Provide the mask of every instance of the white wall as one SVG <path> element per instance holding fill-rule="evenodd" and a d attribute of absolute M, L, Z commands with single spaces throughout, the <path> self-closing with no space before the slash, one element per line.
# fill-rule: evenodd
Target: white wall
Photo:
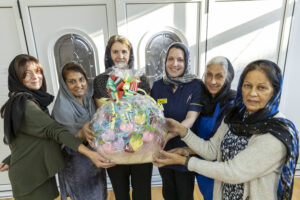
<path fill-rule="evenodd" d="M 0 54 L 0 102 L 0 107 L 4 104 L 8 98 L 8 79 L 8 67 L 11 60 L 18 54 L 23 53 L 27 53 L 26 47 L 25 40 L 19 15 L 17 6 L 16 1 L 2 0 L 0 3 Z M 11 189 L 9 181 L 7 172 L 2 172 L 4 173 L 0 173 L 0 197 L 11 196 Z M 3 135 L 4 137 L 3 128 L 3 120 L 4 119 L 0 118 L 0 162 L 7 156 L 9 155 L 9 150 L 8 146 L 3 144 Z"/>
<path fill-rule="evenodd" d="M 299 118 L 300 110 L 300 91 L 299 87 L 300 65 L 300 8 L 300 1 L 297 0 L 295 9 L 294 14 L 290 37 L 289 42 L 288 51 L 285 69 L 284 74 L 284 80 L 282 97 L 281 108 L 282 110 L 289 119 L 293 121 L 298 129 L 300 129 L 300 116 Z"/>
<path fill-rule="evenodd" d="M 295 6 L 289 42 L 286 62 L 284 74 L 283 92 L 282 95 L 281 110 L 286 116 L 289 119 L 293 122 L 298 130 L 300 130 L 300 116 L 299 118 L 300 110 L 300 91 L 299 87 L 300 65 L 300 24 L 300 1 L 297 0 Z M 300 175 L 300 164 L 296 167 L 299 169 L 296 173 L 296 175 Z"/>

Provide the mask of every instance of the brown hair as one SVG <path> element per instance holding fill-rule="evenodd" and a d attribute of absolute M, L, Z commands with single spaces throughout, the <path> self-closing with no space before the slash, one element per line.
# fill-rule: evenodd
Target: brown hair
<path fill-rule="evenodd" d="M 126 45 L 128 47 L 129 51 L 130 51 L 132 47 L 131 44 L 127 38 L 121 35 L 115 35 L 111 37 L 110 38 L 108 42 L 108 46 L 110 50 L 112 46 L 115 42 L 120 42 L 122 44 Z"/>
<path fill-rule="evenodd" d="M 47 87 L 46 88 L 46 83 L 43 72 L 43 69 L 40 63 L 35 57 L 29 55 L 23 54 L 21 54 L 17 56 L 14 61 L 14 68 L 16 75 L 21 83 L 23 83 L 23 81 L 26 75 L 25 73 L 27 68 L 27 65 L 31 62 L 32 62 L 38 65 L 39 69 L 41 72 L 43 76 L 42 84 L 41 89 L 42 91 L 46 91 Z"/>

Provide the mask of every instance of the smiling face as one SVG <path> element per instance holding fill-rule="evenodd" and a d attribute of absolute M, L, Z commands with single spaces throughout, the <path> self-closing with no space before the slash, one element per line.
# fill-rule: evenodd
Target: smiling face
<path fill-rule="evenodd" d="M 224 70 L 223 66 L 220 64 L 212 64 L 208 66 L 207 69 L 205 76 L 205 84 L 208 90 L 212 96 L 214 96 L 220 91 L 224 84 L 226 79 L 226 73 Z"/>
<path fill-rule="evenodd" d="M 24 73 L 24 77 L 22 81 L 25 86 L 29 89 L 34 90 L 39 90 L 42 86 L 43 80 L 43 76 L 42 69 L 39 63 L 32 62 L 28 62 L 26 65 L 26 69 Z"/>
<path fill-rule="evenodd" d="M 123 63 L 128 64 L 130 56 L 130 51 L 129 47 L 125 44 L 123 44 L 119 42 L 115 42 L 111 47 L 111 52 L 110 50 L 111 58 L 115 65 L 121 64 Z"/>
<path fill-rule="evenodd" d="M 251 71 L 246 75 L 242 85 L 242 91 L 243 101 L 247 109 L 249 114 L 251 114 L 265 107 L 269 100 L 270 100 L 274 93 L 274 89 L 271 82 L 270 81 L 266 75 L 262 70 L 257 69 L 252 71 Z"/>
<path fill-rule="evenodd" d="M 166 70 L 169 76 L 173 78 L 181 76 L 184 72 L 185 68 L 185 55 L 183 50 L 179 48 L 174 48 L 174 47 L 169 50 L 169 51 L 166 63 Z"/>
<path fill-rule="evenodd" d="M 67 86 L 70 91 L 75 97 L 76 98 L 82 103 L 82 100 L 87 88 L 87 81 L 82 73 L 76 71 L 68 70 L 65 77 L 65 82 Z"/>

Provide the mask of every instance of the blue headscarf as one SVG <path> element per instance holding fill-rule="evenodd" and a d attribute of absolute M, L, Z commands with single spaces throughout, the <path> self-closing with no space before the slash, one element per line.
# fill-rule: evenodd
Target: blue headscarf
<path fill-rule="evenodd" d="M 263 64 L 272 67 L 273 72 L 275 72 L 277 84 L 275 90 L 274 94 L 266 105 L 265 108 L 259 111 L 261 116 L 263 112 L 264 113 L 263 115 L 267 114 L 266 118 L 267 117 L 271 116 L 277 113 L 278 111 L 280 100 L 282 87 L 283 79 L 280 68 L 274 62 L 267 60 L 257 60 L 247 65 L 249 66 L 253 66 Z M 236 105 L 240 108 L 239 111 L 240 112 L 245 109 L 245 106 L 243 101 L 242 92 L 242 85 L 246 74 L 243 76 L 241 76 L 239 82 L 237 91 L 237 95 L 235 101 L 235 105 Z"/>
<path fill-rule="evenodd" d="M 287 154 L 286 161 L 282 169 L 278 186 L 277 195 L 277 199 L 286 199 L 290 200 L 292 197 L 293 186 L 295 170 L 299 152 L 298 153 L 299 146 L 298 131 L 292 122 L 284 118 L 274 117 L 278 112 L 282 88 L 283 79 L 280 68 L 274 62 L 267 60 L 258 60 L 249 64 L 245 69 L 239 81 L 234 107 L 226 117 L 225 120 L 229 127 L 230 131 L 236 135 L 243 136 L 250 136 L 254 134 L 261 134 L 270 133 L 282 142 L 287 149 Z M 270 68 L 271 74 L 267 75 L 274 87 L 274 94 L 264 108 L 259 110 L 251 115 L 247 115 L 247 110 L 243 101 L 242 94 L 242 85 L 245 77 L 248 72 L 255 70 L 257 66 L 262 66 Z"/>

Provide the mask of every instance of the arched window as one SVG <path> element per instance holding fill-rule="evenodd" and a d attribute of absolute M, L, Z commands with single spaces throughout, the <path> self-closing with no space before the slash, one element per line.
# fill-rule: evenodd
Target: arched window
<path fill-rule="evenodd" d="M 182 42 L 182 40 L 178 37 L 176 33 L 169 31 L 162 31 L 155 34 L 149 39 L 145 49 L 146 71 L 146 73 L 150 80 L 151 84 L 152 85 L 154 81 L 155 81 L 161 78 L 163 74 L 165 59 L 167 49 L 170 44 L 174 42 Z"/>
<path fill-rule="evenodd" d="M 73 62 L 78 63 L 83 66 L 87 74 L 88 79 L 89 91 L 90 95 L 92 92 L 92 84 L 93 80 L 96 75 L 94 51 L 91 44 L 90 43 L 87 39 L 82 36 L 77 34 L 71 33 L 72 34 L 68 34 L 64 35 L 57 40 L 55 44 L 54 49 L 55 62 L 57 67 L 57 71 L 58 75 L 60 74 L 62 69 L 65 64 L 69 62 Z"/>

